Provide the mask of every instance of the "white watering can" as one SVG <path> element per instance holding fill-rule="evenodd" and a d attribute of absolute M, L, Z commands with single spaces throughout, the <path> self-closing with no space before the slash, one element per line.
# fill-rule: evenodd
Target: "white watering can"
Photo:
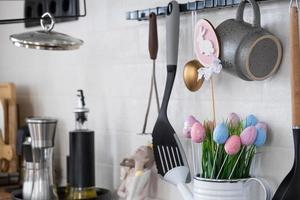
<path fill-rule="evenodd" d="M 262 189 L 263 193 L 263 200 L 269 200 L 270 196 L 269 192 L 263 181 L 257 178 L 253 178 L 232 180 L 225 180 L 207 179 L 196 177 L 194 179 L 193 192 L 191 192 L 185 182 L 187 177 L 189 173 L 189 167 L 182 166 L 171 169 L 164 177 L 165 180 L 177 186 L 184 200 L 249 200 L 258 199 L 258 189 L 253 187 L 255 186 L 249 183 L 252 182 L 257 182 Z"/>

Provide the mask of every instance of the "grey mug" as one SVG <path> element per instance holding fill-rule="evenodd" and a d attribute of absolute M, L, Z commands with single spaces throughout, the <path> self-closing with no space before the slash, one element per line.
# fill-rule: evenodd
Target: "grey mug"
<path fill-rule="evenodd" d="M 229 19 L 221 23 L 216 29 L 220 42 L 220 58 L 221 58 L 224 70 L 241 78 L 248 81 L 259 80 L 265 80 L 276 72 L 280 65 L 282 54 L 282 47 L 279 39 L 269 32 L 261 27 L 260 12 L 259 6 L 255 0 L 250 0 L 254 14 L 253 24 L 251 24 L 244 21 L 244 11 L 246 3 L 246 0 L 242 0 L 237 9 L 236 19 Z"/>

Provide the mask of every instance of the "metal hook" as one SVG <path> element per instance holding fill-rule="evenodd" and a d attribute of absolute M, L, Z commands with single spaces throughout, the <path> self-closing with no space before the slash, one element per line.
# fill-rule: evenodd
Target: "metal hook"
<path fill-rule="evenodd" d="M 54 28 L 55 22 L 55 21 L 52 15 L 48 12 L 45 13 L 41 16 L 40 23 L 43 29 L 44 30 L 48 32 L 49 32 Z M 51 21 L 51 23 L 50 24 L 46 24 L 45 22 L 45 18 L 48 17 L 49 17 Z"/>
<path fill-rule="evenodd" d="M 291 8 L 293 4 L 294 0 L 289 0 L 291 1 L 290 2 L 289 8 Z M 299 8 L 298 0 L 295 0 L 296 2 L 296 6 L 298 10 Z"/>

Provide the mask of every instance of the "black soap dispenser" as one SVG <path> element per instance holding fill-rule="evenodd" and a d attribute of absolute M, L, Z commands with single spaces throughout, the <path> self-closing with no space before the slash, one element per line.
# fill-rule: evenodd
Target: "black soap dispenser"
<path fill-rule="evenodd" d="M 96 199 L 95 180 L 95 163 L 94 140 L 94 131 L 90 130 L 86 127 L 87 121 L 87 114 L 89 111 L 89 109 L 85 107 L 85 100 L 83 90 L 78 90 L 77 99 L 78 97 L 78 107 L 74 110 L 75 116 L 75 130 L 69 133 L 69 146 L 70 144 L 69 153 L 70 153 L 69 158 L 69 182 L 70 190 L 67 199 L 70 200 L 92 199 Z"/>

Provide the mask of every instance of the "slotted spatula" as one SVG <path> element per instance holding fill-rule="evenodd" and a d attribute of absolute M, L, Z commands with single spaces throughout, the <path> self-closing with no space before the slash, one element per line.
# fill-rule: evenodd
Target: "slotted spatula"
<path fill-rule="evenodd" d="M 170 123 L 167 116 L 167 109 L 173 85 L 176 73 L 177 65 L 178 54 L 179 32 L 179 4 L 175 1 L 173 1 L 168 4 L 166 22 L 166 32 L 167 54 L 167 79 L 162 103 L 158 118 L 155 125 L 152 133 L 154 154 L 157 168 L 159 174 L 167 181 L 177 185 L 178 182 L 185 183 L 190 181 L 190 173 L 187 160 L 184 152 L 178 137 Z"/>
<path fill-rule="evenodd" d="M 283 180 L 277 190 L 272 200 L 295 200 L 300 198 L 300 189 L 299 191 L 300 183 L 299 179 L 300 175 L 300 165 L 299 161 L 300 151 L 300 116 L 299 112 L 300 108 L 300 97 L 299 93 L 300 89 L 300 61 L 299 57 L 300 53 L 299 34 L 298 8 L 298 3 L 296 0 L 296 5 L 293 5 L 293 0 L 291 0 L 290 7 L 290 19 L 291 25 L 290 23 L 291 35 L 290 39 L 291 51 L 291 77 L 292 109 L 293 129 L 294 145 L 295 153 L 294 158 L 295 156 L 293 167 L 287 175 Z"/>

